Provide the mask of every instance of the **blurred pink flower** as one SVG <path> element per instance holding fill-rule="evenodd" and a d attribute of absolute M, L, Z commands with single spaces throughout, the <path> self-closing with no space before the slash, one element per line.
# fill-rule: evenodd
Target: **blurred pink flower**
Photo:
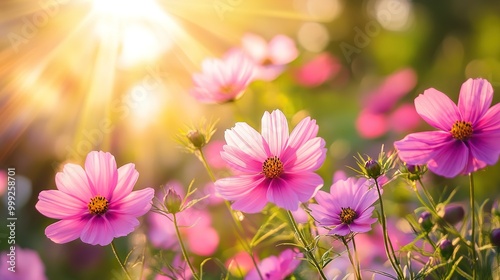
<path fill-rule="evenodd" d="M 228 269 L 233 275 L 237 277 L 241 277 L 244 275 L 249 271 L 255 267 L 253 262 L 252 259 L 248 253 L 244 251 L 240 251 L 226 261 L 225 264 Z"/>
<path fill-rule="evenodd" d="M 363 99 L 362 109 L 356 121 L 356 128 L 362 137 L 371 139 L 379 137 L 391 130 L 398 132 L 404 131 L 408 131 L 415 128 L 419 123 L 419 119 L 416 113 L 410 109 L 404 104 L 400 107 L 395 109 L 396 103 L 404 96 L 415 87 L 417 80 L 417 76 L 413 69 L 409 68 L 405 68 L 394 73 L 385 78 L 381 85 L 367 94 L 366 98 Z"/>
<path fill-rule="evenodd" d="M 157 274 L 154 279 L 157 280 L 189 280 L 193 278 L 193 275 L 187 263 L 183 258 L 181 254 L 177 254 L 173 259 L 172 263 L 170 263 L 168 268 L 161 269 L 165 275 Z"/>
<path fill-rule="evenodd" d="M 224 168 L 227 166 L 225 161 L 222 158 L 220 154 L 223 149 L 224 143 L 224 141 L 218 140 L 213 140 L 206 146 L 204 151 L 205 153 L 206 158 L 210 166 L 213 168 L 219 169 Z"/>
<path fill-rule="evenodd" d="M 231 52 L 222 59 L 208 58 L 202 62 L 202 73 L 196 73 L 192 76 L 194 87 L 190 92 L 198 101 L 208 103 L 222 103 L 235 100 L 241 97 L 252 80 L 254 75 L 254 64 L 243 52 Z"/>
<path fill-rule="evenodd" d="M 292 274 L 299 265 L 301 260 L 302 254 L 295 251 L 291 249 L 286 249 L 278 257 L 274 256 L 271 256 L 261 261 L 258 265 L 260 271 L 262 275 L 264 280 L 281 280 L 285 279 L 288 275 Z M 245 280 L 258 280 L 262 278 L 260 278 L 255 268 L 249 272 L 245 278 Z"/>
<path fill-rule="evenodd" d="M 8 186 L 8 180 L 7 171 L 5 170 L 0 170 L 0 196 L 1 196 L 5 193 L 6 193 Z"/>
<path fill-rule="evenodd" d="M 14 258 L 13 265 L 10 264 L 11 259 L 9 254 L 13 253 L 9 251 L 0 252 L 0 279 L 5 280 L 46 280 L 45 269 L 44 265 L 40 257 L 36 251 L 29 249 L 23 249 L 17 246 L 13 254 L 15 254 Z M 14 272 L 8 269 L 11 267 L 16 271 Z"/>
<path fill-rule="evenodd" d="M 459 174 L 466 174 L 496 163 L 500 154 L 500 103 L 490 108 L 493 96 L 493 90 L 491 84 L 485 79 L 469 79 L 462 85 L 457 107 L 449 97 L 433 88 L 427 90 L 415 99 L 415 106 L 418 113 L 426 122 L 440 130 L 436 131 L 422 132 L 409 134 L 403 139 L 394 143 L 399 152 L 399 157 L 408 164 L 417 165 L 427 164 L 428 168 L 435 173 L 447 177 L 454 177 Z"/>
<path fill-rule="evenodd" d="M 261 211 L 268 202 L 274 203 L 278 206 L 290 210 L 297 210 L 300 202 L 305 202 L 312 198 L 322 186 L 323 180 L 318 174 L 314 173 L 322 164 L 326 156 L 325 141 L 317 136 L 318 128 L 316 121 L 308 117 L 302 120 L 289 135 L 287 119 L 280 110 L 276 110 L 271 113 L 266 112 L 262 118 L 262 135 L 245 123 L 236 123 L 235 127 L 225 132 L 226 144 L 222 153 L 222 157 L 232 169 L 239 173 L 233 177 L 220 179 L 215 182 L 216 190 L 225 199 L 235 201 L 232 206 L 234 209 L 249 213 L 255 213 Z"/>
<path fill-rule="evenodd" d="M 180 232 L 184 239 L 189 250 L 195 254 L 202 256 L 210 256 L 215 252 L 219 243 L 219 236 L 217 232 L 212 226 L 212 221 L 208 212 L 202 211 L 191 207 L 183 211 L 176 214 Z M 180 250 L 176 234 L 172 215 L 168 214 L 169 218 L 157 213 L 149 213 L 148 218 L 150 226 L 148 233 L 151 243 L 156 247 L 165 249 Z M 184 196 L 184 191 L 181 185 L 175 181 L 167 184 L 168 188 L 173 188 L 179 195 Z"/>
<path fill-rule="evenodd" d="M 318 204 L 310 204 L 311 214 L 320 226 L 331 228 L 328 234 L 333 234 L 343 236 L 350 234 L 351 232 L 358 233 L 366 232 L 371 230 L 371 224 L 375 223 L 377 219 L 371 217 L 374 209 L 373 203 L 378 200 L 378 195 L 374 188 L 370 188 L 370 182 L 363 178 L 359 179 L 349 178 L 346 180 L 340 180 L 335 182 L 330 189 L 330 193 L 319 191 L 315 198 Z"/>
<path fill-rule="evenodd" d="M 85 243 L 94 245 L 98 244 L 102 246 L 110 244 L 113 238 L 125 236 L 134 230 L 139 224 L 137 217 L 144 215 L 151 207 L 151 202 L 154 195 L 154 190 L 150 188 L 137 191 L 132 191 L 139 175 L 132 163 L 127 164 L 117 169 L 114 156 L 109 153 L 93 151 L 88 154 L 85 164 L 85 170 L 80 166 L 70 163 L 65 165 L 63 171 L 56 174 L 56 183 L 58 190 L 47 190 L 40 193 L 36 208 L 39 212 L 48 217 L 62 220 L 47 226 L 45 233 L 54 243 L 65 243 L 79 238 Z"/>
<path fill-rule="evenodd" d="M 330 79 L 334 76 L 338 74 L 341 69 L 341 65 L 338 60 L 329 53 L 325 52 L 318 55 L 311 60 L 302 65 L 295 73 L 295 77 L 298 84 L 308 87 L 315 87 L 320 85 L 324 83 Z"/>
<path fill-rule="evenodd" d="M 268 44 L 262 37 L 255 34 L 247 33 L 242 38 L 242 49 L 255 63 L 257 67 L 256 70 L 256 79 L 268 81 L 274 80 L 276 78 L 282 73 L 286 65 L 296 59 L 298 55 L 298 51 L 293 40 L 287 36 L 283 35 L 277 35 L 271 39 Z"/>

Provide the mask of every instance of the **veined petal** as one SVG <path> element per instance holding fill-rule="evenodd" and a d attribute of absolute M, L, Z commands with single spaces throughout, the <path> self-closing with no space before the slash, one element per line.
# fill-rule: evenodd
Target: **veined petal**
<path fill-rule="evenodd" d="M 60 244 L 66 243 L 74 240 L 80 237 L 80 235 L 88 220 L 82 219 L 70 219 L 68 220 L 62 220 L 52 224 L 47 227 L 45 231 L 46 236 L 54 242 Z"/>
<path fill-rule="evenodd" d="M 101 195 L 110 198 L 113 191 L 116 186 L 118 176 L 116 162 L 114 156 L 109 153 L 105 153 L 101 151 L 91 151 L 87 156 L 85 164 L 85 169 L 89 180 L 90 186 L 93 192 L 93 195 Z"/>
<path fill-rule="evenodd" d="M 453 142 L 454 140 L 450 133 L 442 131 L 434 131 L 430 132 L 421 132 L 409 134 L 403 139 L 394 143 L 395 146 L 398 151 L 398 154 L 401 159 L 408 164 L 417 165 L 427 164 L 434 156 L 436 150 Z"/>
<path fill-rule="evenodd" d="M 112 227 L 109 221 L 103 216 L 93 216 L 86 224 L 81 233 L 80 239 L 81 237 L 82 242 L 93 245 L 98 245 L 105 246 L 110 244 L 114 238 L 114 232 Z"/>
<path fill-rule="evenodd" d="M 293 130 L 290 135 L 288 140 L 288 144 L 285 151 L 282 155 L 282 159 L 285 160 L 294 155 L 297 149 L 303 145 L 308 141 L 316 137 L 318 130 L 318 126 L 315 120 L 311 120 L 309 116 L 300 121 L 297 125 Z"/>
<path fill-rule="evenodd" d="M 264 182 L 265 178 L 263 175 L 240 175 L 235 177 L 224 178 L 220 179 L 215 182 L 215 186 L 217 193 L 221 195 L 224 199 L 229 200 L 239 200 L 248 195 L 254 189 Z"/>
<path fill-rule="evenodd" d="M 462 115 L 463 120 L 468 121 L 474 124 L 488 111 L 488 109 L 492 102 L 493 96 L 493 89 L 491 85 L 487 80 L 483 79 L 468 79 L 462 86 L 460 92 L 458 103 L 458 107 Z"/>
<path fill-rule="evenodd" d="M 351 231 L 349 227 L 345 224 L 341 224 L 335 227 L 336 228 L 331 229 L 329 233 L 332 234 L 334 234 L 342 236 L 348 235 Z"/>
<path fill-rule="evenodd" d="M 82 201 L 84 203 L 88 203 L 93 196 L 92 192 L 91 192 L 88 179 L 86 174 L 84 170 L 81 166 L 75 164 L 68 163 L 64 167 L 62 172 L 58 172 L 55 179 L 57 187 L 59 190 L 77 199 Z"/>
<path fill-rule="evenodd" d="M 244 153 L 248 155 L 254 160 L 260 162 L 264 162 L 268 156 L 265 149 L 265 141 L 259 133 L 254 129 L 245 123 L 236 123 L 232 129 L 225 131 L 225 138 L 228 145 L 235 147 L 239 149 Z"/>
<path fill-rule="evenodd" d="M 478 136 L 484 132 L 488 132 L 489 136 L 493 136 L 498 138 L 500 134 L 500 102 L 489 109 L 478 123 L 475 124 L 474 128 L 473 137 Z"/>
<path fill-rule="evenodd" d="M 239 171 L 246 173 L 254 173 L 254 174 L 262 172 L 262 168 L 263 162 L 257 161 L 253 158 L 236 147 L 227 145 L 224 145 L 223 150 L 220 155 L 223 160 L 232 168 Z"/>
<path fill-rule="evenodd" d="M 299 204 L 299 200 L 297 195 L 289 186 L 288 182 L 280 178 L 274 178 L 271 182 L 269 187 L 267 191 L 267 197 L 269 201 L 274 203 L 278 206 L 287 210 L 294 211 L 298 209 Z"/>
<path fill-rule="evenodd" d="M 116 187 L 113 191 L 111 199 L 112 201 L 116 201 L 121 199 L 126 196 L 132 191 L 134 186 L 137 181 L 139 174 L 137 170 L 135 169 L 135 165 L 131 163 L 124 165 L 117 170 L 118 174 L 118 178 L 117 182 Z"/>
<path fill-rule="evenodd" d="M 300 202 L 306 202 L 310 199 L 315 196 L 317 192 L 323 185 L 323 179 L 318 174 L 311 172 L 307 172 L 305 173 L 287 174 L 281 178 L 286 181 L 289 188 L 294 191 L 298 198 Z"/>
<path fill-rule="evenodd" d="M 467 166 L 469 155 L 469 150 L 467 146 L 461 141 L 455 140 L 457 141 L 452 141 L 447 145 L 442 146 L 436 149 L 432 159 L 427 164 L 428 168 L 433 172 L 439 175 L 451 178 L 464 173 L 465 169 Z"/>
<path fill-rule="evenodd" d="M 498 161 L 500 153 L 500 142 L 498 136 L 492 135 L 494 137 L 489 137 L 488 133 L 483 133 L 480 137 L 476 137 L 469 139 L 468 144 L 472 154 L 472 158 L 479 160 L 489 165 L 494 165 Z"/>
<path fill-rule="evenodd" d="M 113 231 L 114 232 L 113 237 L 117 237 L 126 236 L 136 229 L 135 228 L 139 225 L 139 220 L 134 216 L 130 215 L 114 214 L 116 213 L 109 214 L 107 213 L 105 217 L 108 221 L 110 224 Z"/>
<path fill-rule="evenodd" d="M 141 190 L 133 191 L 126 196 L 121 199 L 117 201 L 111 201 L 110 203 L 108 212 L 118 213 L 122 214 L 131 215 L 136 217 L 141 216 L 148 212 L 152 205 L 152 200 L 154 196 L 154 190 L 151 188 L 146 188 Z"/>
<path fill-rule="evenodd" d="M 280 157 L 287 143 L 289 136 L 289 132 L 287 120 L 284 114 L 280 110 L 276 110 L 271 113 L 265 112 L 262 118 L 262 136 L 268 144 L 271 155 Z"/>
<path fill-rule="evenodd" d="M 424 91 L 424 94 L 420 94 L 415 100 L 415 105 L 417 112 L 425 121 L 431 125 L 444 131 L 450 131 L 453 125 L 457 120 L 461 120 L 461 116 L 457 106 L 453 102 L 450 98 L 443 93 L 433 88 L 431 88 Z"/>
<path fill-rule="evenodd" d="M 264 208 L 268 201 L 266 198 L 267 188 L 264 184 L 260 184 L 260 185 L 254 188 L 248 193 L 236 201 L 232 204 L 232 208 L 246 213 L 258 213 Z"/>
<path fill-rule="evenodd" d="M 349 227 L 352 232 L 361 233 L 367 232 L 371 230 L 371 224 L 377 220 L 375 218 L 374 221 L 370 223 L 364 224 L 359 224 L 353 223 L 349 225 Z"/>
<path fill-rule="evenodd" d="M 87 205 L 80 200 L 59 190 L 46 190 L 41 192 L 40 193 L 38 198 L 39 200 L 35 207 L 42 214 L 50 218 L 59 219 L 67 219 L 76 218 L 87 213 L 88 213 Z"/>
<path fill-rule="evenodd" d="M 284 168 L 285 172 L 295 172 L 314 171 L 318 169 L 323 163 L 326 157 L 325 141 L 321 137 L 317 137 L 308 141 L 298 148 L 293 156 L 291 155 L 286 159 L 284 159 Z"/>

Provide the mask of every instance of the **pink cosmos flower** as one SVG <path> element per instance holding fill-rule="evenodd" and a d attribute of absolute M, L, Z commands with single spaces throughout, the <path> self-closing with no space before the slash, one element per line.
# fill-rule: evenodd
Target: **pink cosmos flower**
<path fill-rule="evenodd" d="M 245 123 L 236 123 L 235 127 L 225 132 L 226 145 L 221 155 L 231 168 L 238 172 L 236 176 L 219 180 L 215 182 L 216 189 L 223 198 L 234 201 L 232 208 L 238 210 L 249 213 L 255 213 L 261 211 L 268 202 L 274 203 L 278 206 L 292 211 L 297 210 L 300 202 L 305 202 L 312 198 L 322 186 L 323 180 L 318 174 L 314 173 L 322 164 L 326 155 L 325 142 L 321 137 L 316 137 L 318 130 L 317 122 L 308 117 L 302 120 L 289 135 L 287 119 L 280 110 L 276 110 L 271 113 L 266 112 L 262 118 L 262 135 Z"/>
<path fill-rule="evenodd" d="M 302 254 L 295 251 L 291 249 L 286 249 L 278 257 L 274 256 L 271 256 L 261 261 L 258 265 L 260 271 L 262 275 L 264 280 L 281 280 L 285 279 L 288 275 L 292 274 L 295 269 L 299 266 Z M 255 268 L 249 272 L 245 278 L 245 280 L 258 280 L 262 278 L 260 278 Z"/>
<path fill-rule="evenodd" d="M 468 174 L 489 165 L 494 165 L 498 161 L 500 150 L 500 103 L 490 108 L 492 102 L 493 94 L 492 85 L 485 79 L 469 79 L 462 85 L 457 106 L 444 94 L 433 88 L 427 90 L 415 99 L 415 106 L 418 113 L 425 121 L 440 130 L 436 131 L 422 132 L 409 134 L 403 139 L 394 143 L 399 152 L 399 157 L 408 164 L 417 165 L 427 164 L 428 168 L 435 173 L 447 177 L 454 177 L 459 174 Z"/>
<path fill-rule="evenodd" d="M 45 269 L 44 265 L 39 255 L 36 251 L 29 249 L 24 249 L 17 246 L 15 252 L 8 251 L 4 251 L 0 252 L 0 279 L 5 280 L 46 280 Z M 11 259 L 11 255 L 14 255 L 14 260 L 10 263 Z M 8 268 L 15 269 L 12 271 Z"/>
<path fill-rule="evenodd" d="M 302 65 L 295 73 L 295 77 L 298 84 L 309 87 L 315 87 L 320 85 L 324 83 L 336 75 L 341 71 L 342 67 L 338 59 L 327 52 L 318 55 L 311 60 Z"/>
<path fill-rule="evenodd" d="M 290 37 L 283 35 L 277 35 L 274 37 L 267 43 L 265 39 L 255 34 L 247 33 L 242 37 L 242 49 L 254 62 L 257 65 L 256 70 L 256 79 L 268 81 L 274 80 L 282 73 L 285 68 L 285 65 L 296 59 L 298 55 L 298 51 L 294 42 Z"/>
<path fill-rule="evenodd" d="M 210 103 L 222 103 L 235 100 L 241 97 L 253 78 L 254 74 L 254 64 L 243 52 L 231 52 L 222 59 L 208 58 L 202 62 L 202 73 L 196 73 L 192 76 L 194 87 L 190 92 L 195 98 L 201 102 Z"/>
<path fill-rule="evenodd" d="M 357 179 L 351 177 L 346 180 L 339 180 L 332 185 L 329 193 L 323 191 L 319 191 L 315 198 L 318 204 L 310 204 L 311 214 L 320 226 L 331 228 L 329 234 L 345 236 L 352 232 L 357 233 L 363 233 L 371 230 L 371 225 L 378 220 L 371 217 L 374 209 L 373 203 L 378 200 L 378 195 L 375 189 L 370 187 L 369 181 L 363 178 Z"/>
<path fill-rule="evenodd" d="M 139 175 L 132 163 L 127 164 L 117 169 L 114 156 L 109 153 L 93 151 L 88 154 L 85 163 L 85 170 L 76 164 L 66 164 L 62 172 L 56 174 L 56 183 L 58 190 L 47 190 L 40 193 L 36 208 L 39 212 L 48 217 L 61 220 L 47 227 L 44 234 L 55 243 L 66 243 L 79 238 L 85 243 L 104 246 L 110 244 L 113 238 L 125 236 L 134 230 L 139 224 L 137 217 L 144 215 L 151 207 L 151 202 L 155 191 L 151 188 L 136 191 L 132 191 Z"/>

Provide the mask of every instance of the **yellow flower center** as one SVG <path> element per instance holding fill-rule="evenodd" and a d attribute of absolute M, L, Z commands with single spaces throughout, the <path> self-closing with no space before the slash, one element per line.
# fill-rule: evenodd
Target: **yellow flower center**
<path fill-rule="evenodd" d="M 284 170 L 282 161 L 276 156 L 274 156 L 269 158 L 264 161 L 262 169 L 264 174 L 266 178 L 273 179 L 281 175 Z"/>
<path fill-rule="evenodd" d="M 98 195 L 91 199 L 88 205 L 89 212 L 94 215 L 101 215 L 107 212 L 109 203 L 107 199 L 105 197 Z"/>
<path fill-rule="evenodd" d="M 466 140 L 472 136 L 473 132 L 473 130 L 471 122 L 460 121 L 456 121 L 453 125 L 451 131 L 450 131 L 453 137 L 454 138 L 460 140 Z"/>
<path fill-rule="evenodd" d="M 354 210 L 349 207 L 346 208 L 342 207 L 341 208 L 340 219 L 343 224 L 350 224 L 356 219 L 358 215 L 357 214 Z"/>

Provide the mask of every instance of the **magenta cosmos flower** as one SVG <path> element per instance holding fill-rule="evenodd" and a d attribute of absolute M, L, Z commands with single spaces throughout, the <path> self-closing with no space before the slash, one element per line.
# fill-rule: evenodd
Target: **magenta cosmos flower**
<path fill-rule="evenodd" d="M 295 269 L 299 266 L 302 256 L 302 254 L 295 251 L 291 249 L 285 249 L 278 257 L 272 256 L 262 260 L 258 265 L 260 271 L 264 280 L 282 280 L 294 272 Z M 259 280 L 261 279 L 255 268 L 249 272 L 245 278 L 245 280 Z"/>
<path fill-rule="evenodd" d="M 207 58 L 202 63 L 202 73 L 195 73 L 192 78 L 194 83 L 194 87 L 190 92 L 198 101 L 208 103 L 222 103 L 235 100 L 242 96 L 248 86 L 253 79 L 254 73 L 254 63 L 245 54 L 241 52 L 230 52 L 223 59 Z"/>
<path fill-rule="evenodd" d="M 329 234 L 345 236 L 351 233 L 361 233 L 371 231 L 371 225 L 378 220 L 372 217 L 372 213 L 374 209 L 373 203 L 378 200 L 378 194 L 374 188 L 370 188 L 370 181 L 363 178 L 357 179 L 351 177 L 346 180 L 339 180 L 332 185 L 329 193 L 323 191 L 319 191 L 315 198 L 318 204 L 313 204 L 309 205 L 312 217 L 317 221 L 319 225 L 330 229 Z"/>
<path fill-rule="evenodd" d="M 56 185 L 59 190 L 47 190 L 40 193 L 36 209 L 47 217 L 61 220 L 47 227 L 44 234 L 55 243 L 65 243 L 79 238 L 85 243 L 94 245 L 98 244 L 102 246 L 110 244 L 113 238 L 125 236 L 134 230 L 139 224 L 137 217 L 144 215 L 151 207 L 151 202 L 155 191 L 151 188 L 136 191 L 132 191 L 139 175 L 132 163 L 127 164 L 117 169 L 114 156 L 108 153 L 93 151 L 88 154 L 85 164 L 85 170 L 80 166 L 70 163 L 65 165 L 63 171 L 56 174 Z"/>
<path fill-rule="evenodd" d="M 318 174 L 314 173 L 322 164 L 326 155 L 325 142 L 321 137 L 316 137 L 318 130 L 317 122 L 308 117 L 302 120 L 289 135 L 287 119 L 280 110 L 276 110 L 271 113 L 266 112 L 262 119 L 262 135 L 245 123 L 236 123 L 235 127 L 225 132 L 225 138 L 227 143 L 223 148 L 221 155 L 231 168 L 237 172 L 236 176 L 215 181 L 216 190 L 224 199 L 234 201 L 232 208 L 249 213 L 259 212 L 270 201 L 278 206 L 293 211 L 298 209 L 299 202 L 306 202 L 323 186 L 323 180 Z"/>
<path fill-rule="evenodd" d="M 425 121 L 439 130 L 409 134 L 403 139 L 394 143 L 399 152 L 399 157 L 405 162 L 412 165 L 418 165 L 427 164 L 428 168 L 435 173 L 447 177 L 454 177 L 459 174 L 467 174 L 497 162 L 500 154 L 500 103 L 490 108 L 493 96 L 493 90 L 491 84 L 485 79 L 469 79 L 462 85 L 457 106 L 444 94 L 432 88 L 425 91 L 415 99 L 415 106 L 418 113 Z"/>

